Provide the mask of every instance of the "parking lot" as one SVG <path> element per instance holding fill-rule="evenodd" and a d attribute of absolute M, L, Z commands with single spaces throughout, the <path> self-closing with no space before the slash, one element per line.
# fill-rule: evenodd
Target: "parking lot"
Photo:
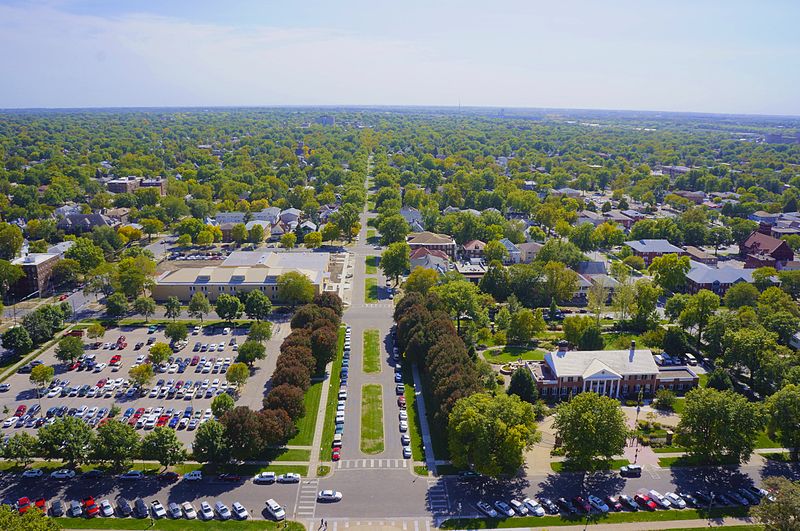
<path fill-rule="evenodd" d="M 169 343 L 162 326 L 150 333 L 147 327 L 123 327 L 107 331 L 104 337 L 91 340 L 84 337 L 86 360 L 78 366 L 71 366 L 56 359 L 54 345 L 37 359 L 43 363 L 54 366 L 56 382 L 44 396 L 38 399 L 35 386 L 30 382 L 28 373 L 16 373 L 6 380 L 10 388 L 0 395 L 4 413 L 2 427 L 4 436 L 23 430 L 34 431 L 47 421 L 48 411 L 51 418 L 71 414 L 79 416 L 94 426 L 103 421 L 115 405 L 121 410 L 118 416 L 143 431 L 159 425 L 171 426 L 177 430 L 180 439 L 188 445 L 193 439 L 193 432 L 199 424 L 211 418 L 210 404 L 215 395 L 234 390 L 225 382 L 226 367 L 236 359 L 235 343 L 241 344 L 245 338 L 244 331 L 205 328 L 195 333 L 190 328 L 186 346 L 173 354 L 173 360 L 158 368 L 146 394 L 140 396 L 127 379 L 130 368 L 146 359 L 150 344 L 157 342 Z M 21 420 L 11 419 L 19 410 Z"/>

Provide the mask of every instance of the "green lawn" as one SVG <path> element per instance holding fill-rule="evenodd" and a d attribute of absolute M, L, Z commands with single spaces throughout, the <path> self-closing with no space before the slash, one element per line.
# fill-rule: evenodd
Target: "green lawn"
<path fill-rule="evenodd" d="M 375 256 L 368 256 L 365 258 L 366 266 L 366 274 L 377 274 L 377 269 L 379 262 L 379 257 Z"/>
<path fill-rule="evenodd" d="M 332 446 L 335 424 L 334 424 L 336 408 L 338 403 L 338 392 L 340 384 L 340 371 L 342 363 L 345 330 L 345 326 L 341 325 L 339 332 L 337 355 L 333 362 L 330 377 L 328 396 L 322 438 L 320 458 L 324 460 L 329 453 Z"/>
<path fill-rule="evenodd" d="M 304 531 L 305 527 L 298 522 L 276 522 L 265 520 L 251 520 L 241 521 L 233 520 L 223 521 L 215 520 L 212 524 L 202 521 L 173 520 L 167 519 L 155 520 L 153 524 L 150 519 L 97 518 L 93 519 L 60 517 L 54 519 L 65 529 L 113 529 L 136 530 L 177 531 L 192 531 L 213 529 L 230 530 L 277 530 Z"/>
<path fill-rule="evenodd" d="M 363 364 L 363 371 L 366 373 L 372 373 L 379 372 L 381 368 L 379 341 L 379 331 L 375 329 L 371 329 L 369 330 L 365 330 L 363 336 L 364 343 Z"/>
<path fill-rule="evenodd" d="M 710 464 L 701 460 L 694 456 L 686 455 L 685 456 L 675 457 L 665 457 L 659 458 L 659 466 L 666 468 L 667 467 L 679 467 L 702 466 L 710 465 Z M 732 464 L 736 464 L 732 461 L 723 462 L 718 465 Z"/>
<path fill-rule="evenodd" d="M 26 468 L 33 468 L 42 469 L 47 474 L 53 471 L 63 468 L 70 468 L 67 463 L 60 461 L 34 461 Z M 130 467 L 126 467 L 125 470 L 130 470 L 134 469 L 144 471 L 145 473 L 154 474 L 163 468 L 157 463 L 149 463 L 135 462 Z M 121 471 L 111 469 L 109 466 L 97 464 L 85 464 L 74 468 L 76 472 L 81 473 L 91 470 L 98 469 L 102 470 L 108 473 L 118 473 Z M 26 467 L 18 466 L 16 462 L 12 461 L 0 461 L 0 472 L 8 472 L 19 473 L 25 470 Z"/>
<path fill-rule="evenodd" d="M 319 477 L 323 477 L 327 476 L 330 472 L 331 471 L 331 467 L 326 465 L 319 465 L 317 468 L 317 476 Z"/>
<path fill-rule="evenodd" d="M 304 477 L 308 475 L 308 466 L 300 465 L 280 465 L 270 464 L 266 465 L 246 464 L 231 464 L 221 465 L 194 463 L 187 463 L 173 468 L 178 474 L 184 474 L 196 470 L 201 470 L 204 474 L 213 475 L 221 473 L 232 473 L 244 476 L 253 476 L 261 472 L 270 471 L 280 474 L 291 472 L 297 473 Z"/>
<path fill-rule="evenodd" d="M 503 364 L 515 361 L 519 359 L 540 361 L 544 359 L 545 351 L 536 349 L 529 349 L 518 347 L 507 347 L 503 349 L 489 350 L 483 352 L 484 358 L 489 362 L 495 364 Z"/>
<path fill-rule="evenodd" d="M 276 462 L 287 461 L 295 462 L 310 461 L 310 450 L 304 449 L 293 449 L 281 448 L 274 451 L 274 455 L 270 452 L 269 456 L 264 456 L 267 460 Z"/>
<path fill-rule="evenodd" d="M 550 462 L 551 469 L 555 472 L 582 471 L 583 469 L 574 465 L 568 461 L 561 462 Z M 626 459 L 620 459 L 618 460 L 613 460 L 610 464 L 608 470 L 617 470 L 623 466 L 630 464 L 630 461 Z"/>
<path fill-rule="evenodd" d="M 675 521 L 714 518 L 721 518 L 726 516 L 741 517 L 747 516 L 749 512 L 747 507 L 734 507 L 732 508 L 715 508 L 708 510 L 685 509 L 681 510 L 669 510 L 610 513 L 603 515 L 592 515 L 589 522 L 600 524 L 608 524 L 653 521 Z M 582 515 L 575 515 L 568 517 L 559 516 L 529 517 L 502 519 L 479 518 L 473 519 L 451 519 L 442 523 L 439 529 L 483 529 L 529 527 L 540 529 L 550 527 L 585 524 L 588 520 Z"/>
<path fill-rule="evenodd" d="M 631 341 L 633 340 L 637 341 L 637 345 L 641 345 L 641 339 L 639 335 L 626 332 L 611 332 L 603 334 L 605 344 L 604 349 L 607 350 L 617 350 L 630 348 Z"/>
<path fill-rule="evenodd" d="M 404 388 L 404 394 L 406 401 L 406 409 L 408 416 L 409 436 L 411 440 L 412 457 L 414 461 L 425 461 L 423 441 L 421 435 L 421 427 L 420 420 L 413 383 L 405 383 Z M 405 368 L 404 381 L 408 381 L 413 382 L 413 377 L 409 368 Z"/>
<path fill-rule="evenodd" d="M 382 401 L 382 386 L 378 384 L 367 384 L 362 387 L 361 416 L 361 428 L 360 445 L 361 451 L 367 454 L 377 454 L 383 452 L 384 448 L 383 418 Z"/>
<path fill-rule="evenodd" d="M 303 446 L 309 446 L 312 444 L 317 420 L 320 399 L 324 382 L 320 381 L 312 384 L 306 392 L 304 398 L 305 412 L 304 416 L 297 420 L 296 424 L 298 432 L 286 445 Z"/>
<path fill-rule="evenodd" d="M 450 460 L 446 427 L 435 422 L 434 415 L 434 403 L 430 391 L 432 387 L 427 373 L 422 373 L 422 395 L 425 402 L 428 426 L 429 426 L 432 448 L 436 460 Z M 437 467 L 437 471 L 442 467 Z"/>
<path fill-rule="evenodd" d="M 781 448 L 782 444 L 770 438 L 764 430 L 760 435 L 756 443 L 756 449 L 767 448 Z"/>
<path fill-rule="evenodd" d="M 369 304 L 378 302 L 378 287 L 376 278 L 365 278 L 365 303 Z"/>

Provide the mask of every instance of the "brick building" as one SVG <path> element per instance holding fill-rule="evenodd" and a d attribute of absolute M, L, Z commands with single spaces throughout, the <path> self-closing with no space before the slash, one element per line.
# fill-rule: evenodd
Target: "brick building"
<path fill-rule="evenodd" d="M 53 266 L 61 259 L 61 255 L 56 253 L 31 253 L 24 257 L 17 258 L 12 261 L 12 264 L 21 266 L 25 275 L 10 289 L 15 298 L 24 298 L 39 291 L 39 296 L 49 293 L 53 287 L 51 281 Z"/>

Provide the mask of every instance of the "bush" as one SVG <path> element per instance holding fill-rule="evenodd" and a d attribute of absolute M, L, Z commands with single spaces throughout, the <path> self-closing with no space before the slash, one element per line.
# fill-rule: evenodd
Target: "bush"
<path fill-rule="evenodd" d="M 661 389 L 656 392 L 654 406 L 656 409 L 664 411 L 673 411 L 676 398 L 675 393 L 669 390 L 665 389 Z"/>

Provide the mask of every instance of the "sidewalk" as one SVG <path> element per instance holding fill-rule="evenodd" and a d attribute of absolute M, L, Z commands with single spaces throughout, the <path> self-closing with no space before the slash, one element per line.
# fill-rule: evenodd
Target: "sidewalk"
<path fill-rule="evenodd" d="M 321 444 L 326 418 L 326 414 L 329 390 L 330 390 L 330 377 L 327 377 L 323 383 L 317 415 L 315 429 L 311 449 L 311 456 L 308 464 L 309 468 L 308 473 L 309 478 L 317 478 L 317 471 L 320 461 Z M 333 362 L 329 362 L 326 367 L 326 374 L 330 375 L 333 367 Z"/>
<path fill-rule="evenodd" d="M 422 394 L 422 386 L 421 379 L 418 368 L 416 364 L 412 364 L 412 370 L 414 382 L 415 396 L 415 404 L 417 405 L 418 415 L 420 422 L 420 427 L 425 453 L 425 459 L 428 470 L 434 475 L 436 475 L 436 467 L 438 463 L 435 459 L 427 418 L 425 401 Z"/>
<path fill-rule="evenodd" d="M 732 526 L 757 525 L 756 521 L 751 518 L 742 518 L 727 517 L 720 519 L 669 520 L 665 521 L 636 522 L 612 524 L 599 524 L 591 523 L 587 526 L 586 524 L 565 526 L 506 528 L 512 531 L 555 529 L 562 531 L 583 531 L 588 528 L 597 531 L 639 531 L 662 530 L 693 528 L 706 528 Z"/>

